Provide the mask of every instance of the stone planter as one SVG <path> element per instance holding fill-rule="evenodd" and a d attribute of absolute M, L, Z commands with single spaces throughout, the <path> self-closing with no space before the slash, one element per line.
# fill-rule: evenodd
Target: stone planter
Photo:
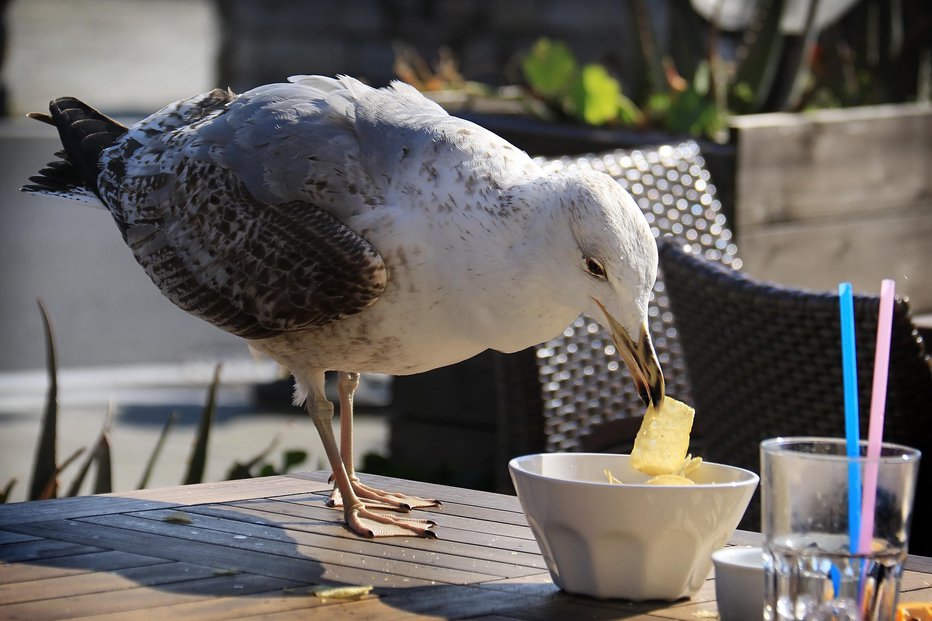
<path fill-rule="evenodd" d="M 899 295 L 909 295 L 914 313 L 932 312 L 932 125 L 932 105 L 902 104 L 819 111 L 799 114 L 767 114 L 736 117 L 732 123 L 735 152 L 735 210 L 732 222 L 746 273 L 783 284 L 819 290 L 834 290 L 840 281 L 851 281 L 857 291 L 878 294 L 881 278 L 895 278 Z"/>

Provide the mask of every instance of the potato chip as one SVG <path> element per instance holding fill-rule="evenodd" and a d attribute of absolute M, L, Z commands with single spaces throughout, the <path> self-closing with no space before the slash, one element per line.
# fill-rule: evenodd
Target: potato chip
<path fill-rule="evenodd" d="M 622 481 L 618 480 L 609 469 L 604 469 L 603 472 L 607 478 L 609 483 L 614 484 L 623 484 Z"/>
<path fill-rule="evenodd" d="M 674 474 L 660 474 L 662 475 L 657 475 L 646 481 L 647 484 L 658 485 L 695 485 L 695 482 L 685 476 Z"/>
<path fill-rule="evenodd" d="M 698 466 L 698 458 L 686 458 L 694 415 L 694 409 L 683 403 L 667 396 L 661 411 L 657 412 L 653 406 L 649 407 L 636 437 L 631 454 L 631 463 L 634 468 L 649 475 L 682 475 Z"/>
<path fill-rule="evenodd" d="M 897 608 L 896 621 L 932 621 L 932 602 L 905 602 L 898 604 Z"/>

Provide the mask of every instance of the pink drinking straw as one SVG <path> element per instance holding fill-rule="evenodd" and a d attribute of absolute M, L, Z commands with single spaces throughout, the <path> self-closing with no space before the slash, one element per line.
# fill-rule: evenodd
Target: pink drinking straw
<path fill-rule="evenodd" d="M 867 457 L 865 468 L 861 516 L 861 526 L 858 549 L 860 554 L 870 553 L 873 534 L 878 468 L 878 461 L 881 450 L 888 372 L 895 285 L 894 280 L 886 279 L 882 281 L 878 322 L 868 436 Z"/>

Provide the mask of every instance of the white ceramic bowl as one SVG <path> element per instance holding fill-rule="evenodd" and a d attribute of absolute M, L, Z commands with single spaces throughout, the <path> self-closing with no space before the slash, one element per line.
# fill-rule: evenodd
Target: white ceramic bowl
<path fill-rule="evenodd" d="M 758 546 L 736 546 L 721 549 L 712 553 L 712 560 L 715 568 L 717 604 L 721 621 L 744 621 L 763 618 L 764 581 L 762 548 Z"/>
<path fill-rule="evenodd" d="M 547 453 L 514 458 L 509 464 L 511 477 L 530 526 L 536 538 L 555 584 L 567 592 L 607 598 L 674 600 L 697 592 L 712 568 L 711 553 L 724 546 L 738 524 L 760 479 L 755 473 L 740 468 L 704 462 L 691 476 L 698 484 L 691 486 L 658 486 L 645 484 L 648 477 L 629 466 L 629 455 L 571 453 Z M 607 468 L 622 484 L 610 484 L 604 472 Z"/>

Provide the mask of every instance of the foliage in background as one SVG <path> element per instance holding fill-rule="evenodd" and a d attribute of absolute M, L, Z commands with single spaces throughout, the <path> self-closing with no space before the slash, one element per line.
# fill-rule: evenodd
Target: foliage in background
<path fill-rule="evenodd" d="M 281 439 L 281 432 L 279 432 L 265 449 L 255 456 L 243 463 L 235 462 L 228 471 L 227 480 L 233 480 L 265 476 L 270 476 L 287 473 L 296 467 L 306 462 L 308 455 L 307 451 L 296 449 L 284 451 L 281 456 L 281 465 L 277 468 L 266 460 L 271 453 L 276 449 Z"/>
<path fill-rule="evenodd" d="M 623 94 L 620 83 L 602 65 L 591 63 L 580 66 L 573 54 L 565 43 L 543 38 L 537 41 L 522 61 L 521 66 L 524 77 L 534 93 L 558 111 L 566 115 L 591 125 L 599 125 L 616 122 L 628 125 L 643 124 L 644 116 L 634 103 Z"/>
<path fill-rule="evenodd" d="M 932 68 L 932 45 L 909 39 L 904 33 L 909 16 L 903 2 L 886 3 L 863 0 L 846 17 L 821 30 L 815 22 L 820 0 L 812 0 L 801 32 L 788 34 L 781 29 L 781 19 L 790 0 L 757 0 L 753 20 L 740 37 L 735 52 L 728 57 L 723 54 L 723 35 L 711 21 L 706 32 L 676 32 L 676 37 L 703 37 L 708 56 L 698 62 L 690 80 L 681 76 L 671 55 L 659 51 L 646 0 L 631 0 L 637 23 L 642 60 L 646 68 L 648 95 L 637 103 L 622 95 L 622 88 L 603 65 L 589 63 L 581 68 L 566 44 L 545 39 L 538 40 L 522 60 L 523 77 L 532 93 L 558 113 L 591 124 L 648 127 L 722 141 L 727 140 L 728 116 L 734 114 L 786 111 L 794 112 L 816 107 L 864 105 L 929 97 Z M 920 59 L 915 67 L 901 61 L 906 57 Z M 908 84 L 917 85 L 910 94 Z"/>
<path fill-rule="evenodd" d="M 396 46 L 396 75 L 425 92 L 458 91 L 473 99 L 483 97 L 522 103 L 516 110 L 550 121 L 572 120 L 590 125 L 651 129 L 727 141 L 730 115 L 769 112 L 797 112 L 816 107 L 836 107 L 929 99 L 932 88 L 932 45 L 926 35 L 931 27 L 920 19 L 927 14 L 917 2 L 861 0 L 840 19 L 824 28 L 815 22 L 820 0 L 812 0 L 800 31 L 787 34 L 780 22 L 790 0 L 755 0 L 753 18 L 742 33 L 719 32 L 714 19 L 705 23 L 687 2 L 663 5 L 679 19 L 668 25 L 676 39 L 670 46 L 683 51 L 677 55 L 659 45 L 651 12 L 657 6 L 645 0 L 630 0 L 644 79 L 632 83 L 628 94 L 623 84 L 635 76 L 614 75 L 611 67 L 597 62 L 581 63 L 566 43 L 548 38 L 539 39 L 516 62 L 525 88 L 503 87 L 498 89 L 464 80 L 450 51 L 442 50 L 433 68 L 410 47 Z M 918 24 L 909 23 L 919 13 Z"/>
<path fill-rule="evenodd" d="M 58 394 L 58 374 L 54 330 L 46 307 L 40 300 L 39 305 L 45 330 L 49 389 L 32 471 L 28 500 L 41 500 L 59 497 L 61 473 L 86 452 L 85 458 L 63 496 L 77 496 L 92 467 L 96 467 L 91 493 L 112 493 L 113 468 L 110 431 L 113 415 L 112 406 L 108 409 L 103 426 L 90 451 L 80 448 L 59 464 L 57 457 L 57 427 L 59 407 Z M 193 484 L 202 482 L 206 468 L 209 436 L 216 410 L 216 397 L 220 382 L 221 365 L 217 364 L 205 403 L 201 414 L 184 483 Z M 229 469 L 228 478 L 237 479 L 282 474 L 307 461 L 308 453 L 302 450 L 288 450 L 283 453 L 279 469 L 265 461 L 280 441 L 280 433 L 265 450 L 244 464 L 236 463 Z M 137 489 L 146 487 L 168 436 L 178 417 L 177 413 L 171 412 L 147 461 Z M 0 490 L 0 503 L 6 503 L 17 482 L 13 477 Z"/>

